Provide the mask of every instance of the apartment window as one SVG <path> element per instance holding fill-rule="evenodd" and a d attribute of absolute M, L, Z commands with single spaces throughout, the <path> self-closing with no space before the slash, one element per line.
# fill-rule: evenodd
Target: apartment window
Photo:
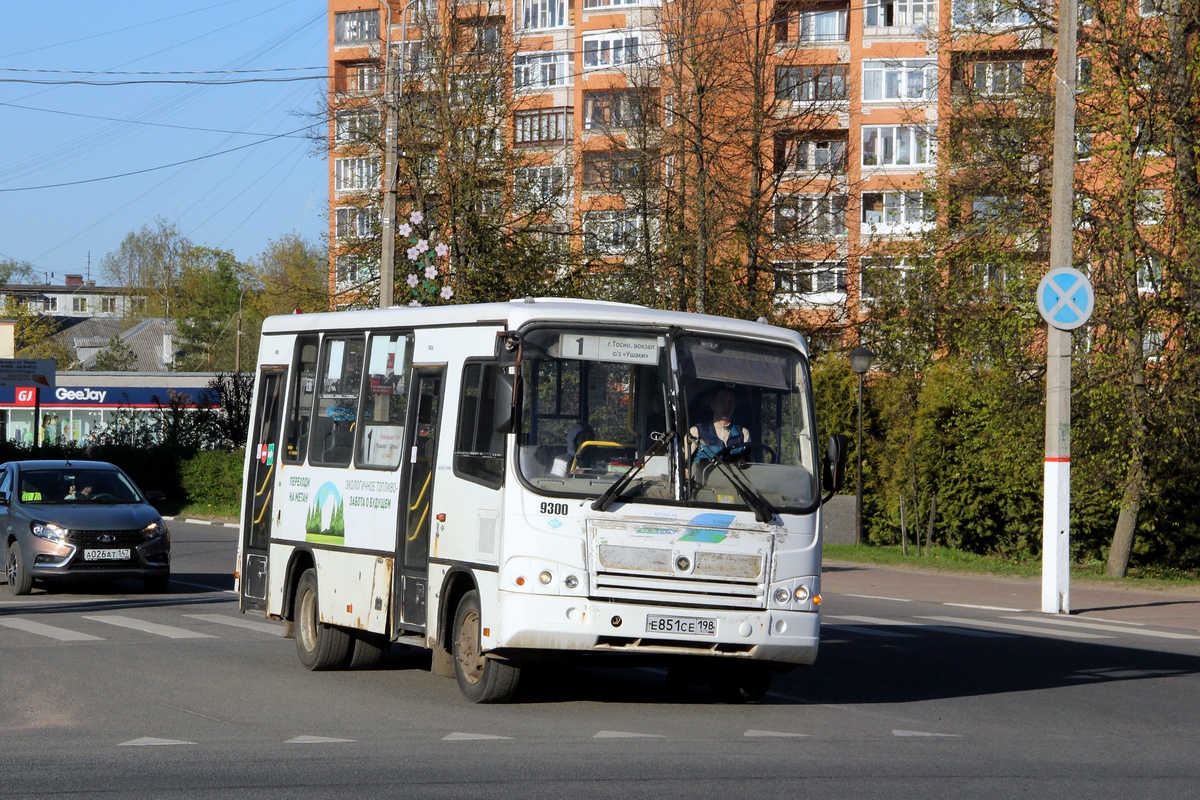
<path fill-rule="evenodd" d="M 543 166 L 519 168 L 515 172 L 515 182 L 518 187 L 529 193 L 530 198 L 540 205 L 560 204 L 564 202 L 568 176 L 566 167 L 549 165 Z"/>
<path fill-rule="evenodd" d="M 1137 204 L 1138 223 L 1144 225 L 1157 225 L 1162 223 L 1165 215 L 1165 189 L 1152 189 L 1139 192 Z"/>
<path fill-rule="evenodd" d="M 1016 281 L 1019 276 L 1019 271 L 1015 266 L 995 263 L 972 264 L 972 270 L 977 286 L 983 290 L 993 295 L 1002 296 L 1007 294 L 1008 287 Z"/>
<path fill-rule="evenodd" d="M 453 77 L 453 96 L 456 103 L 461 106 L 492 106 L 500 101 L 500 80 L 497 75 L 464 74 Z"/>
<path fill-rule="evenodd" d="M 58 312 L 58 297 L 45 297 L 42 301 L 42 308 L 43 312 Z"/>
<path fill-rule="evenodd" d="M 630 251 L 637 247 L 641 239 L 642 221 L 636 211 L 624 210 L 607 210 L 605 211 L 588 211 L 583 213 L 583 246 L 585 252 L 595 255 L 619 255 Z"/>
<path fill-rule="evenodd" d="M 86 297 L 77 297 L 72 297 L 72 311 L 75 313 L 86 313 L 88 310 L 88 303 Z"/>
<path fill-rule="evenodd" d="M 1032 20 L 1028 13 L 1011 0 L 955 0 L 954 10 L 954 24 L 958 27 L 986 29 L 1000 29 L 1032 24 Z"/>
<path fill-rule="evenodd" d="M 1075 151 L 1077 160 L 1086 160 L 1091 158 L 1093 149 L 1094 133 L 1089 126 L 1077 126 L 1075 130 Z"/>
<path fill-rule="evenodd" d="M 776 97 L 780 100 L 790 100 L 794 102 L 838 100 L 847 100 L 847 65 L 821 65 L 819 66 L 788 66 L 776 68 Z"/>
<path fill-rule="evenodd" d="M 648 165 L 643 154 L 627 151 L 613 151 L 609 152 L 585 152 L 583 156 L 583 185 L 588 188 L 611 189 L 634 185 Z"/>
<path fill-rule="evenodd" d="M 566 0 L 521 0 L 521 30 L 531 30 L 560 27 L 566 23 Z"/>
<path fill-rule="evenodd" d="M 1148 122 L 1138 124 L 1135 129 L 1136 155 L 1141 158 L 1165 156 L 1167 151 L 1166 134 L 1160 121 L 1152 117 Z"/>
<path fill-rule="evenodd" d="M 1023 63 L 1018 61 L 990 61 L 973 64 L 973 79 L 972 84 L 976 94 L 991 96 L 1008 96 L 1016 94 L 1021 90 L 1023 83 Z"/>
<path fill-rule="evenodd" d="M 799 25 L 799 42 L 817 42 L 840 41 L 846 40 L 848 33 L 847 21 L 849 12 L 844 7 L 831 9 L 807 11 L 800 14 Z"/>
<path fill-rule="evenodd" d="M 380 167 L 376 159 L 368 157 L 335 158 L 335 191 L 354 191 L 373 190 L 378 188 Z"/>
<path fill-rule="evenodd" d="M 1161 357 L 1165 344 L 1165 337 L 1162 331 L 1158 330 L 1150 330 L 1145 333 L 1143 337 L 1142 348 L 1143 357 L 1148 361 L 1158 361 Z"/>
<path fill-rule="evenodd" d="M 500 131 L 494 127 L 480 127 L 475 126 L 455 129 L 451 134 L 451 138 L 460 157 L 469 160 L 494 158 L 500 151 Z"/>
<path fill-rule="evenodd" d="M 364 239 L 370 237 L 379 229 L 380 221 L 380 210 L 376 207 L 340 207 L 335 210 L 335 235 L 338 240 Z"/>
<path fill-rule="evenodd" d="M 1077 6 L 1077 20 L 1080 25 L 1092 24 L 1095 20 L 1095 4 L 1094 0 L 1079 0 Z"/>
<path fill-rule="evenodd" d="M 1008 197 L 998 196 L 976 196 L 972 200 L 971 222 L 977 224 L 996 223 L 1004 218 L 1011 205 Z"/>
<path fill-rule="evenodd" d="M 895 27 L 924 25 L 936 19 L 936 0 L 866 0 L 864 8 L 864 25 L 871 27 Z"/>
<path fill-rule="evenodd" d="M 528 144 L 554 142 L 565 142 L 570 136 L 570 113 L 562 108 L 521 112 L 516 113 L 514 120 L 514 140 L 516 144 Z"/>
<path fill-rule="evenodd" d="M 776 163 L 778 172 L 817 172 L 827 174 L 839 174 L 845 172 L 847 141 L 843 138 L 790 138 L 778 140 L 776 144 Z"/>
<path fill-rule="evenodd" d="M 637 63 L 640 59 L 649 57 L 650 53 L 646 49 L 645 33 L 630 35 L 625 31 L 616 31 L 595 35 L 585 35 L 583 43 L 584 51 L 584 69 L 601 69 Z"/>
<path fill-rule="evenodd" d="M 932 145 L 932 131 L 922 126 L 862 126 L 862 166 L 920 166 L 934 163 L 934 149 Z"/>
<path fill-rule="evenodd" d="M 1076 74 L 1076 89 L 1077 93 L 1087 90 L 1090 87 L 1092 79 L 1092 63 L 1090 57 L 1080 57 L 1077 59 Z"/>
<path fill-rule="evenodd" d="M 335 45 L 357 45 L 375 42 L 379 41 L 379 13 L 376 9 L 355 11 L 340 12 L 335 14 Z"/>
<path fill-rule="evenodd" d="M 374 62 L 349 64 L 343 67 L 344 71 L 343 83 L 344 91 L 350 94 L 371 94 L 376 93 L 380 90 L 381 82 L 381 72 L 378 64 Z"/>
<path fill-rule="evenodd" d="M 471 51 L 477 53 L 494 53 L 500 49 L 502 33 L 502 23 L 489 21 L 478 24 L 471 24 L 466 26 L 471 32 L 472 36 Z"/>
<path fill-rule="evenodd" d="M 916 267 L 906 259 L 893 257 L 862 257 L 860 261 L 860 300 L 867 302 L 892 294 L 903 298 L 909 288 L 915 281 Z"/>
<path fill-rule="evenodd" d="M 567 50 L 547 53 L 521 54 L 514 57 L 514 85 L 516 89 L 536 89 L 570 85 L 572 58 Z"/>
<path fill-rule="evenodd" d="M 613 90 L 611 91 L 584 91 L 585 129 L 602 128 L 617 128 L 632 127 L 643 120 L 646 101 L 636 90 Z"/>
<path fill-rule="evenodd" d="M 659 5 L 658 0 L 584 0 L 583 9 L 588 10 L 600 8 L 615 7 L 625 5 L 640 5 L 644 4 L 655 5 Z"/>
<path fill-rule="evenodd" d="M 774 263 L 775 291 L 777 295 L 811 295 L 834 294 L 844 295 L 847 287 L 847 266 L 844 262 L 784 261 Z"/>
<path fill-rule="evenodd" d="M 929 60 L 902 60 L 898 61 L 863 61 L 863 101 L 886 101 L 929 100 L 934 99 L 937 85 L 936 62 Z"/>
<path fill-rule="evenodd" d="M 101 312 L 111 314 L 116 312 L 116 297 L 102 297 L 100 300 Z"/>
<path fill-rule="evenodd" d="M 347 254 L 335 256 L 335 274 L 337 284 L 342 286 L 355 285 L 368 281 L 375 276 L 378 264 L 368 257 L 356 254 Z"/>
<path fill-rule="evenodd" d="M 1140 16 L 1144 17 L 1157 16 L 1163 14 L 1163 0 L 1140 0 L 1139 5 L 1139 10 Z"/>
<path fill-rule="evenodd" d="M 335 141 L 342 144 L 352 143 L 375 142 L 378 138 L 380 127 L 380 118 L 378 112 L 371 109 L 338 110 L 335 115 Z"/>
<path fill-rule="evenodd" d="M 865 233 L 890 234 L 902 234 L 915 233 L 928 228 L 932 220 L 932 208 L 926 208 L 924 191 L 890 191 L 866 193 L 862 194 L 862 221 Z"/>
<path fill-rule="evenodd" d="M 830 194 L 814 195 L 788 195 L 777 198 L 774 211 L 774 234 L 782 241 L 846 236 L 845 213 L 847 199 L 845 195 Z"/>
<path fill-rule="evenodd" d="M 1156 256 L 1146 256 L 1140 262 L 1137 274 L 1137 285 L 1139 292 L 1148 293 L 1157 293 L 1162 285 L 1162 267 L 1160 259 Z"/>

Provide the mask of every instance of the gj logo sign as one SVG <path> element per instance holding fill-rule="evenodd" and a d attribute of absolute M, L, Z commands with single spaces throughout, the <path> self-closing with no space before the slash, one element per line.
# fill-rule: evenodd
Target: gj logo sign
<path fill-rule="evenodd" d="M 15 406 L 34 406 L 36 398 L 36 389 L 32 388 L 17 388 L 15 391 Z"/>

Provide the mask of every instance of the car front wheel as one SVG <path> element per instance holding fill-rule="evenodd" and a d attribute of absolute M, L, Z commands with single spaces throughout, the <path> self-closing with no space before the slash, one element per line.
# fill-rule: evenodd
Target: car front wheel
<path fill-rule="evenodd" d="M 23 557 L 18 542 L 14 541 L 9 545 L 6 557 L 6 573 L 10 592 L 15 595 L 28 595 L 32 588 L 33 578 L 25 566 Z"/>

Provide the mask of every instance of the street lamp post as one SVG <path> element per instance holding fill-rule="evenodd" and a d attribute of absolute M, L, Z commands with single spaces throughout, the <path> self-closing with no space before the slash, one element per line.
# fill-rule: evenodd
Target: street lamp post
<path fill-rule="evenodd" d="M 858 346 L 850 353 L 849 357 L 852 370 L 858 375 L 857 447 L 856 452 L 857 479 L 856 486 L 855 521 L 855 544 L 863 544 L 863 459 L 862 455 L 863 429 L 863 399 L 864 375 L 870 370 L 876 355 L 864 346 Z"/>

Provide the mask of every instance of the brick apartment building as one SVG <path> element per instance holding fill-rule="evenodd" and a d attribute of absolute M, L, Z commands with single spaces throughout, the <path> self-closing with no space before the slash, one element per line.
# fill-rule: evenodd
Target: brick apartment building
<path fill-rule="evenodd" d="M 765 57 L 757 61 L 758 79 L 732 79 L 719 91 L 747 96 L 765 87 L 765 96 L 740 108 L 765 111 L 762 124 L 728 136 L 761 149 L 766 173 L 746 196 L 722 188 L 711 193 L 759 203 L 765 245 L 728 244 L 737 236 L 718 236 L 712 247 L 737 262 L 752 249 L 774 311 L 840 325 L 869 309 L 873 292 L 872 269 L 906 270 L 903 250 L 936 227 L 986 219 L 1004 198 L 979 182 L 979 171 L 957 172 L 950 158 L 966 158 L 952 140 L 950 118 L 968 100 L 1005 107 L 1000 116 L 1020 117 L 1016 97 L 1036 80 L 1049 87 L 1054 41 L 1019 5 L 997 0 L 869 0 L 859 3 L 796 0 L 735 6 L 723 0 L 514 0 L 435 9 L 430 0 L 332 0 L 329 4 L 329 64 L 331 72 L 330 186 L 331 285 L 342 292 L 354 271 L 345 267 L 345 246 L 379 228 L 380 151 L 351 143 L 350 132 L 364 130 L 382 139 L 378 99 L 385 87 L 381 41 L 391 41 L 390 68 L 419 72 L 422 62 L 411 53 L 428 33 L 412 14 L 417 7 L 440 19 L 471 16 L 472 46 L 502 49 L 506 75 L 495 101 L 505 109 L 493 135 L 524 160 L 516 175 L 563 199 L 554 219 L 579 250 L 622 258 L 622 246 L 638 243 L 628 193 L 615 190 L 644 175 L 646 155 L 657 161 L 652 178 L 667 187 L 678 185 L 678 173 L 696 168 L 684 148 L 638 143 L 636 156 L 622 155 L 622 147 L 634 149 L 634 128 L 648 119 L 669 133 L 689 107 L 669 86 L 688 82 L 686 63 L 697 48 L 734 40 L 731 32 L 766 32 Z M 1024 244 L 1018 235 L 1009 243 L 1037 262 L 1045 248 Z M 716 113 L 714 139 L 740 120 Z M 1081 40 L 1081 82 L 1091 74 L 1086 41 Z M 649 88 L 657 114 L 636 113 Z M 1027 158 L 1016 140 L 1000 160 Z M 975 265 L 984 280 L 998 281 L 998 268 Z M 726 50 L 708 68 L 718 73 L 734 51 Z M 731 171 L 751 170 L 754 160 L 746 155 Z M 1152 17 L 1157 7 L 1145 0 L 1139 14 Z M 1085 6 L 1080 21 L 1085 28 L 1093 13 Z M 1048 162 L 1028 169 L 1048 176 Z M 946 201 L 956 180 L 960 195 Z M 930 189 L 944 195 L 936 207 Z"/>

